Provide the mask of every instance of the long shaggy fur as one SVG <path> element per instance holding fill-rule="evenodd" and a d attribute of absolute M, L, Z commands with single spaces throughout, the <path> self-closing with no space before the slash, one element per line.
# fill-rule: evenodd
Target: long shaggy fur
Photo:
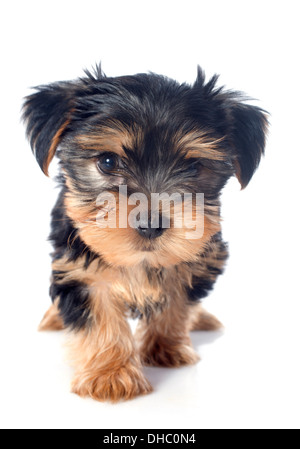
<path fill-rule="evenodd" d="M 41 329 L 68 329 L 72 338 L 72 356 L 76 371 L 71 390 L 83 397 L 88 395 L 97 400 L 122 400 L 151 392 L 151 388 L 142 371 L 142 364 L 171 367 L 197 363 L 198 357 L 191 345 L 189 330 L 216 329 L 222 325 L 200 307 L 199 301 L 212 290 L 217 278 L 223 271 L 228 255 L 227 245 L 222 241 L 220 211 L 220 194 L 228 179 L 235 174 L 243 188 L 247 186 L 263 155 L 267 125 L 267 114 L 259 108 L 245 103 L 241 94 L 216 86 L 217 76 L 206 82 L 204 73 L 200 68 L 194 85 L 182 84 L 154 73 L 112 78 L 106 76 L 98 65 L 93 72 L 85 71 L 85 76 L 74 81 L 60 82 L 36 88 L 36 92 L 25 99 L 23 113 L 28 138 L 38 163 L 46 175 L 53 156 L 57 155 L 60 165 L 59 183 L 61 190 L 52 214 L 52 228 L 50 237 L 53 247 L 50 295 L 53 303 L 40 325 Z M 99 228 L 96 221 L 99 211 L 105 214 L 106 209 L 97 205 L 98 194 L 110 192 L 115 198 L 114 212 L 118 220 L 121 215 L 119 185 L 126 185 L 128 197 L 136 192 L 143 193 L 147 199 L 156 192 L 204 194 L 203 235 L 195 239 L 186 238 L 186 230 L 191 223 L 184 223 L 181 228 L 174 225 L 179 206 L 172 206 L 170 228 L 147 231 L 145 226 L 131 227 Z M 135 339 L 127 323 L 127 316 L 139 317 L 140 321 Z M 104 171 L 103 156 L 116 165 L 109 171 Z M 162 204 L 160 214 L 165 214 Z"/>

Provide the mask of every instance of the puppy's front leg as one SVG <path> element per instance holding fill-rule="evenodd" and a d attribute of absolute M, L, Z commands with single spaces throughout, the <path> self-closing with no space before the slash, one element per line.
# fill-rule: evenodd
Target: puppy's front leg
<path fill-rule="evenodd" d="M 109 296 L 109 292 L 100 292 L 94 291 L 91 298 L 92 312 L 92 318 L 87 328 L 72 333 L 73 358 L 76 364 L 76 374 L 72 384 L 72 391 L 81 396 L 88 396 L 100 401 L 109 400 L 114 402 L 124 399 L 131 399 L 136 396 L 146 394 L 152 391 L 151 386 L 142 373 L 141 363 L 135 345 L 131 331 L 124 314 L 123 305 L 114 298 Z"/>
<path fill-rule="evenodd" d="M 137 329 L 136 336 L 139 346 L 141 360 L 146 365 L 156 366 L 177 367 L 184 365 L 194 364 L 199 361 L 199 357 L 192 347 L 189 332 L 189 318 L 188 303 L 183 292 L 174 292 L 169 298 L 165 307 L 162 312 L 154 313 L 149 317 L 143 317 L 140 322 Z"/>

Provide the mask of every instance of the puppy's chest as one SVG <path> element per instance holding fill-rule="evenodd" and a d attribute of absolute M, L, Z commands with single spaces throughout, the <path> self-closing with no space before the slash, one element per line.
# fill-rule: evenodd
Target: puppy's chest
<path fill-rule="evenodd" d="M 110 274 L 114 279 L 110 278 L 109 283 L 109 290 L 110 294 L 127 303 L 130 307 L 139 309 L 151 304 L 164 302 L 170 282 L 171 277 L 170 272 L 162 268 L 160 269 L 153 269 L 146 267 L 131 267 L 133 268 L 119 269 L 115 269 Z M 107 275 L 107 273 L 101 273 L 100 275 L 103 280 Z"/>
<path fill-rule="evenodd" d="M 99 278 L 97 284 L 99 286 L 105 282 L 107 282 L 108 293 L 121 301 L 126 303 L 131 310 L 143 311 L 148 308 L 163 307 L 173 297 L 181 292 L 185 283 L 188 282 L 186 274 L 181 270 L 176 267 L 170 268 L 153 268 L 145 266 L 140 266 L 124 269 L 114 269 L 106 270 L 99 274 Z"/>
<path fill-rule="evenodd" d="M 92 297 L 96 297 L 101 296 L 105 299 L 110 298 L 126 304 L 129 309 L 141 311 L 147 308 L 164 305 L 176 295 L 183 295 L 186 287 L 191 284 L 191 270 L 184 265 L 176 266 L 168 268 L 156 268 L 143 265 L 125 268 L 110 267 L 106 265 L 100 265 L 98 260 L 93 261 L 86 267 L 84 258 L 78 260 L 74 263 L 69 261 L 64 257 L 61 259 L 55 260 L 52 265 L 53 273 L 59 274 L 55 281 L 60 284 L 66 284 L 76 282 L 86 286 L 90 290 Z"/>

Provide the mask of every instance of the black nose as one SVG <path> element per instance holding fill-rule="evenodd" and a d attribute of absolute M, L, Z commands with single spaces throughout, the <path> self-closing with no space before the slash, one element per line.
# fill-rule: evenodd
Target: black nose
<path fill-rule="evenodd" d="M 151 227 L 151 220 L 148 220 L 148 226 L 142 223 L 140 223 L 140 226 L 136 229 L 137 231 L 142 237 L 150 239 L 154 239 L 160 236 L 164 233 L 165 229 L 165 228 L 162 227 L 161 218 L 160 221 L 159 226 L 160 227 L 156 228 Z"/>

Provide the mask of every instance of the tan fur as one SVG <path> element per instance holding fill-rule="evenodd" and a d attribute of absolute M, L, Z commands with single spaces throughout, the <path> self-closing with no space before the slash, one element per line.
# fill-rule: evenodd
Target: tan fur
<path fill-rule="evenodd" d="M 38 328 L 39 331 L 55 331 L 62 330 L 64 329 L 64 325 L 63 321 L 60 316 L 59 313 L 57 306 L 57 302 L 55 300 L 54 305 L 53 303 L 45 314 Z"/>
<path fill-rule="evenodd" d="M 202 134 L 197 131 L 193 131 L 189 133 L 181 133 L 180 130 L 177 134 L 177 143 L 179 150 L 186 152 L 186 157 L 199 157 L 208 159 L 213 160 L 221 161 L 226 159 L 226 154 L 220 151 L 219 145 L 225 138 L 221 138 L 212 140 L 207 134 L 203 133 Z"/>
<path fill-rule="evenodd" d="M 108 288 L 103 287 L 103 289 L 93 290 L 92 295 L 93 322 L 90 329 L 81 331 L 72 335 L 71 347 L 73 348 L 73 361 L 76 367 L 76 373 L 72 385 L 72 391 L 81 396 L 88 396 L 100 401 L 109 400 L 113 402 L 128 399 L 151 392 L 152 388 L 142 373 L 142 367 L 129 326 L 125 318 L 125 308 L 114 298 L 109 296 Z"/>
<path fill-rule="evenodd" d="M 188 327 L 190 331 L 214 331 L 223 328 L 222 323 L 215 317 L 204 309 L 201 304 L 190 305 Z"/>
<path fill-rule="evenodd" d="M 129 132 L 129 130 L 124 128 L 119 122 L 114 123 L 118 129 L 114 129 L 108 125 L 104 127 L 99 128 L 98 132 L 95 132 L 87 134 L 82 134 L 76 137 L 76 140 L 82 149 L 92 150 L 96 150 L 108 152 L 113 152 L 117 154 L 121 157 L 125 157 L 125 153 L 122 147 L 131 147 L 140 142 L 142 138 L 142 134 L 141 130 L 136 127 Z"/>
<path fill-rule="evenodd" d="M 199 361 L 199 357 L 192 347 L 189 334 L 188 321 L 188 309 L 184 299 L 183 292 L 174 290 L 179 286 L 173 283 L 173 289 L 169 284 L 170 292 L 173 296 L 169 298 L 168 305 L 162 312 L 158 313 L 148 322 L 146 318 L 140 320 L 136 333 L 136 337 L 139 343 L 139 349 L 142 362 L 147 365 L 156 366 L 175 367 L 197 363 Z"/>
<path fill-rule="evenodd" d="M 148 298 L 148 305 L 159 303 L 165 292 L 166 285 L 170 285 L 174 284 L 174 279 L 179 278 L 188 285 L 191 283 L 191 275 L 188 267 L 173 267 L 168 270 L 163 279 L 163 285 L 161 282 L 161 275 L 159 270 L 151 272 L 151 277 L 147 275 L 144 266 L 140 265 L 134 268 L 122 268 L 111 266 L 99 266 L 97 260 L 93 261 L 88 268 L 84 268 L 85 258 L 80 258 L 75 262 L 70 262 L 66 257 L 53 261 L 52 267 L 53 271 L 61 271 L 66 272 L 61 280 L 56 280 L 57 284 L 73 281 L 77 281 L 90 287 L 93 292 L 105 290 L 108 296 L 118 299 L 122 303 L 126 303 L 127 305 L 141 309 L 145 306 L 145 298 Z"/>
<path fill-rule="evenodd" d="M 145 242 L 143 238 L 131 227 L 123 228 L 118 227 L 119 219 L 118 198 L 116 195 L 116 228 L 100 228 L 97 223 L 96 218 L 98 212 L 93 205 L 82 203 L 72 187 L 66 195 L 65 204 L 67 213 L 72 220 L 79 231 L 79 235 L 86 245 L 96 253 L 102 256 L 107 263 L 116 266 L 135 266 L 141 263 L 145 262 L 152 266 L 157 267 L 161 266 L 168 267 L 173 266 L 184 261 L 192 261 L 197 260 L 198 254 L 204 250 L 207 243 L 220 229 L 220 224 L 217 214 L 214 214 L 207 210 L 204 219 L 204 233 L 202 237 L 198 239 L 186 239 L 186 228 L 171 228 L 166 230 L 162 237 L 152 242 Z M 128 213 L 133 208 L 129 206 Z M 151 252 L 146 250 L 151 248 Z"/>
<path fill-rule="evenodd" d="M 52 140 L 51 145 L 49 149 L 47 157 L 43 165 L 43 171 L 48 177 L 48 172 L 49 166 L 51 162 L 54 157 L 56 150 L 60 142 L 62 134 L 70 123 L 71 121 L 69 118 L 58 130 L 54 136 Z"/>
<path fill-rule="evenodd" d="M 140 308 L 145 307 L 145 298 L 151 299 L 151 303 L 156 304 L 169 289 L 171 298 L 173 290 L 176 294 L 177 290 L 182 291 L 182 298 L 186 294 L 182 290 L 181 284 L 192 287 L 192 281 L 191 266 L 182 264 L 170 267 L 161 274 L 161 269 L 154 267 L 148 276 L 144 265 L 140 264 L 134 267 L 124 267 L 103 265 L 99 265 L 97 260 L 92 261 L 87 268 L 84 267 L 85 261 L 84 257 L 80 258 L 75 262 L 70 262 L 66 256 L 56 260 L 52 264 L 52 271 L 65 272 L 61 281 L 57 280 L 57 284 L 66 282 L 75 281 L 83 283 L 92 288 L 101 290 L 105 288 L 109 288 L 109 294 L 114 297 L 119 298 L 128 304 Z M 195 263 L 192 267 L 192 271 L 195 276 L 204 277 L 209 280 L 214 280 L 215 275 L 207 272 L 206 264 L 222 270 L 224 265 L 223 254 L 219 252 L 211 246 L 202 263 Z"/>

